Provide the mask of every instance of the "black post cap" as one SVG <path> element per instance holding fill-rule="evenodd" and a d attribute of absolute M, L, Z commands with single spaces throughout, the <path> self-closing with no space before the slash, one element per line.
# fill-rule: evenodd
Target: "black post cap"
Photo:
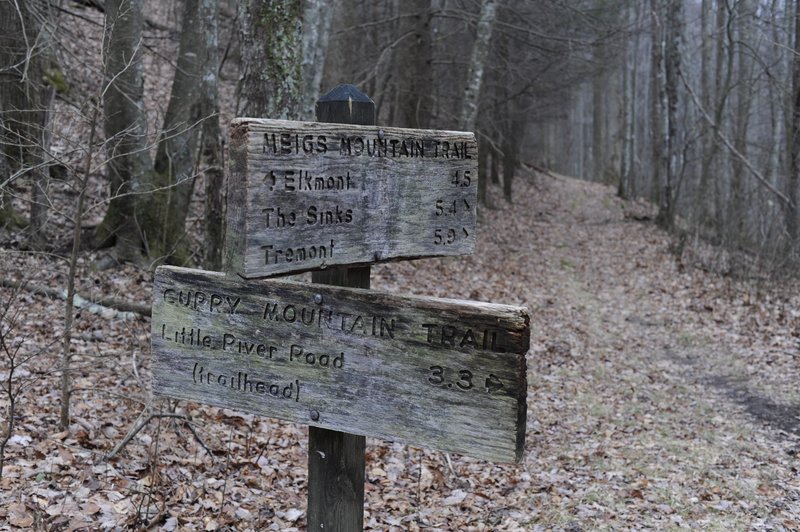
<path fill-rule="evenodd" d="M 370 98 L 353 85 L 349 84 L 341 84 L 319 98 L 318 102 L 345 101 L 363 102 L 374 103 Z"/>
<path fill-rule="evenodd" d="M 342 84 L 320 97 L 316 104 L 316 119 L 321 122 L 358 124 L 356 125 L 375 125 L 375 104 L 370 98 L 353 85 L 347 84 Z"/>

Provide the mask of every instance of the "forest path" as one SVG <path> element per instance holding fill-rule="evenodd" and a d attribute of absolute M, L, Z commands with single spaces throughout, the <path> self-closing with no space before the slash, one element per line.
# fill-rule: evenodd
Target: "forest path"
<path fill-rule="evenodd" d="M 529 357 L 528 434 L 524 471 L 507 493 L 508 506 L 529 517 L 512 519 L 520 528 L 554 527 L 574 530 L 634 526 L 736 529 L 751 528 L 800 529 L 800 483 L 796 456 L 800 410 L 797 307 L 721 277 L 683 266 L 670 251 L 671 239 L 651 223 L 635 222 L 627 213 L 647 207 L 618 200 L 612 188 L 563 177 L 539 177 L 517 180 L 515 203 L 487 213 L 475 255 L 465 259 L 430 260 L 379 267 L 374 285 L 438 295 L 528 305 L 532 315 L 532 342 Z M 496 521 L 501 529 L 515 529 L 508 519 Z"/>

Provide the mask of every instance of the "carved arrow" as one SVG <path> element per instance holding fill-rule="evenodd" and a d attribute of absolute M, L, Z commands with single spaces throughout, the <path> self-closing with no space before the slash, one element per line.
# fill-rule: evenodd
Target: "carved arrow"
<path fill-rule="evenodd" d="M 491 374 L 488 377 L 485 382 L 485 386 L 488 392 L 491 393 L 498 391 L 503 388 L 503 384 L 495 375 Z"/>

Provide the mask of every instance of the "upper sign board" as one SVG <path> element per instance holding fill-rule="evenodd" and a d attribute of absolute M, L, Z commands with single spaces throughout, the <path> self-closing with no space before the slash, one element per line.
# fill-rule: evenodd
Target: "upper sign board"
<path fill-rule="evenodd" d="M 396 259 L 470 254 L 474 250 L 477 188 L 477 145 L 473 133 L 259 119 L 239 118 L 232 122 L 230 132 L 230 163 L 226 252 L 227 268 L 246 278 L 257 278 L 340 265 L 366 264 Z"/>
<path fill-rule="evenodd" d="M 422 297 L 404 297 L 374 291 L 279 281 L 247 281 L 233 275 L 172 267 L 159 267 L 155 275 L 152 319 L 153 389 L 155 393 L 332 429 L 461 453 L 493 461 L 517 461 L 523 454 L 526 419 L 526 355 L 530 336 L 528 313 L 522 307 Z"/>

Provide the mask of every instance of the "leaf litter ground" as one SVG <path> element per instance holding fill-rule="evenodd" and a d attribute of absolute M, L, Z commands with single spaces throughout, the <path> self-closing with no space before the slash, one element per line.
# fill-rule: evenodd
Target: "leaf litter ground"
<path fill-rule="evenodd" d="M 610 188 L 559 176 L 518 177 L 514 205 L 492 196 L 500 210 L 484 211 L 474 256 L 395 263 L 373 267 L 374 289 L 523 305 L 532 313 L 532 338 L 528 361 L 528 426 L 525 456 L 519 465 L 501 465 L 368 438 L 365 526 L 369 530 L 472 530 L 727 529 L 800 530 L 800 388 L 800 296 L 796 286 L 736 281 L 694 268 L 671 252 L 673 240 L 651 224 L 637 222 L 646 205 L 618 201 Z M 204 405 L 153 400 L 149 393 L 149 320 L 80 311 L 72 346 L 76 371 L 71 430 L 57 428 L 59 338 L 63 329 L 63 301 L 2 287 L 2 295 L 19 313 L 12 337 L 27 353 L 41 353 L 16 374 L 28 387 L 22 394 L 0 489 L 0 523 L 4 528 L 64 530 L 138 528 L 148 525 L 165 530 L 303 530 L 305 526 L 307 428 Z M 82 255 L 79 292 L 149 302 L 152 277 L 138 270 L 93 271 L 94 254 Z M 6 277 L 62 289 L 66 267 L 51 256 L 9 252 L 3 252 Z M 202 445 L 181 418 L 153 418 L 114 459 L 102 460 L 144 416 L 169 412 L 187 416 Z"/>

